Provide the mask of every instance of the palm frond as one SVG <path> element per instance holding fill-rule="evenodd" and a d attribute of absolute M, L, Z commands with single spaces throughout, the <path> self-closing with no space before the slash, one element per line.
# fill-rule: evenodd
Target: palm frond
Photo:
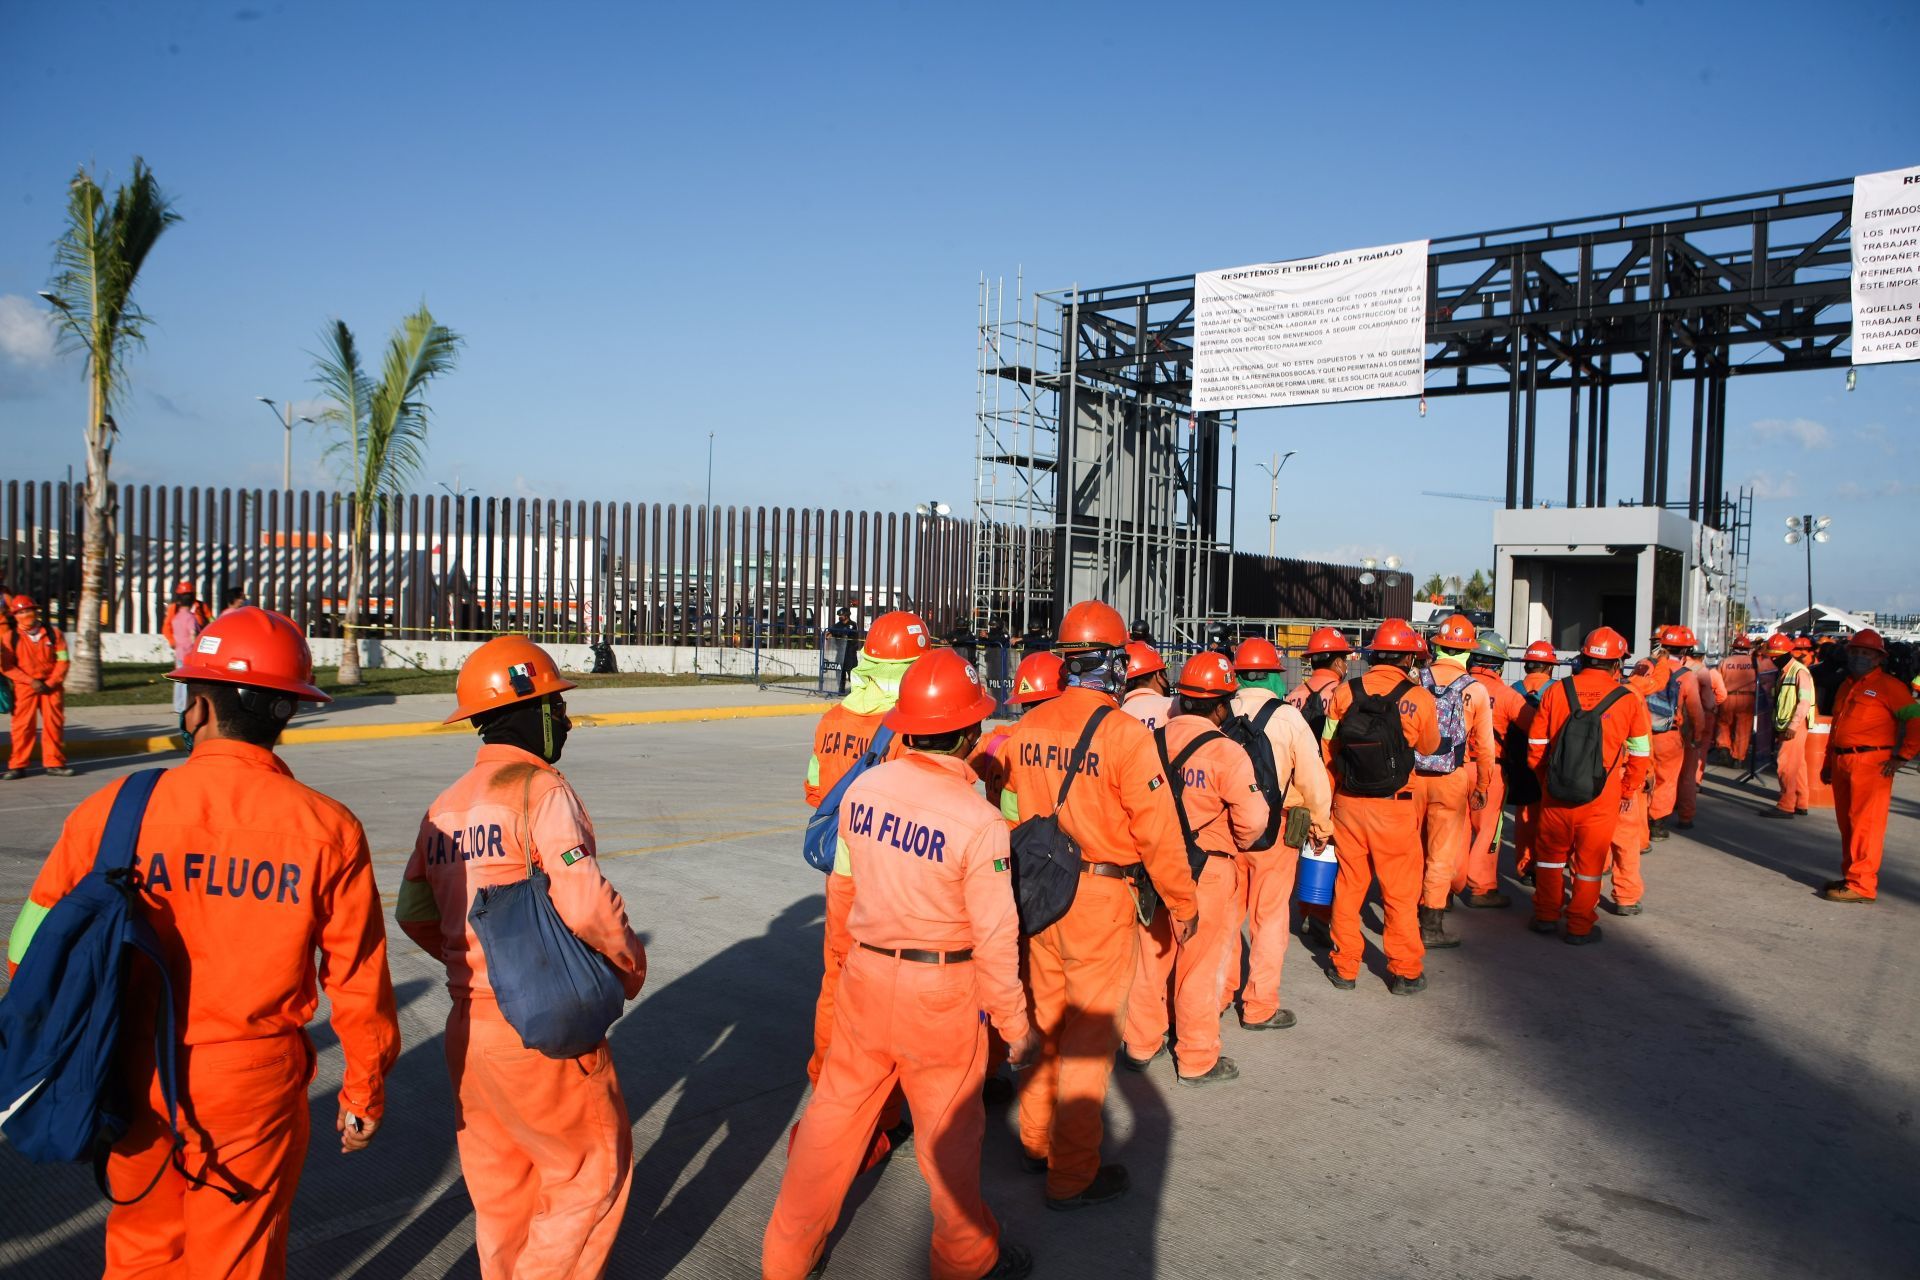
<path fill-rule="evenodd" d="M 335 319 L 321 330 L 321 351 L 312 354 L 315 372 L 311 381 L 321 389 L 329 404 L 317 417 L 333 432 L 324 455 L 344 488 L 364 500 L 366 493 L 360 460 L 365 455 L 372 388 L 361 367 L 355 337 L 345 322 Z"/>
<path fill-rule="evenodd" d="M 455 369 L 461 337 L 435 321 L 424 302 L 419 310 L 405 318 L 389 342 L 379 383 L 372 389 L 363 474 L 368 495 L 400 493 L 418 474 L 425 462 L 430 415 L 425 396 L 426 387 L 434 379 Z"/>

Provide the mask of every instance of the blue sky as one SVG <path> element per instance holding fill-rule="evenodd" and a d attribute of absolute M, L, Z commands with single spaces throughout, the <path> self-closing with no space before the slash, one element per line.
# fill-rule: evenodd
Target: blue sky
<path fill-rule="evenodd" d="M 820 5 L 95 3 L 17 0 L 0 8 L 0 420 L 9 476 L 56 478 L 81 463 L 79 366 L 48 351 L 37 305 L 73 168 L 86 161 L 118 178 L 143 154 L 186 218 L 155 250 L 140 291 L 155 324 L 122 425 L 115 472 L 126 480 L 275 484 L 281 439 L 254 396 L 306 397 L 318 329 L 339 315 L 372 347 L 421 298 L 468 340 L 459 372 L 435 389 L 431 479 L 544 496 L 680 502 L 703 493 L 708 430 L 717 433 L 715 500 L 904 507 L 933 496 L 965 508 L 973 495 L 975 291 L 982 270 L 1047 288 L 1123 281 L 1827 179 L 1920 163 L 1920 105 L 1910 92 L 1920 9 L 1910 5 L 1046 5 L 1024 12 L 960 4 Z M 1803 595 L 1803 562 L 1776 532 L 1787 513 L 1834 514 L 1835 539 L 1815 553 L 1818 595 L 1841 606 L 1920 610 L 1920 365 L 1867 368 L 1850 395 L 1838 373 L 1736 379 L 1731 387 L 1729 479 L 1759 488 L 1753 586 L 1763 608 Z M 1503 484 L 1504 403 L 1496 396 L 1436 400 L 1424 421 L 1405 403 L 1248 414 L 1242 451 L 1298 450 L 1282 479 L 1282 551 L 1336 557 L 1395 551 L 1420 572 L 1466 573 L 1490 561 L 1491 505 L 1418 497 L 1421 490 L 1497 493 Z M 1264 476 L 1244 473 L 1239 543 L 1265 548 Z M 296 438 L 296 481 L 322 482 L 316 439 Z"/>

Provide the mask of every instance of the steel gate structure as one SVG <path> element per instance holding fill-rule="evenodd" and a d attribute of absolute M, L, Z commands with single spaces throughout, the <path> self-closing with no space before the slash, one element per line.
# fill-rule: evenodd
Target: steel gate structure
<path fill-rule="evenodd" d="M 1849 179 L 1431 240 L 1428 265 L 1426 396 L 1503 394 L 1507 397 L 1506 507 L 1642 505 L 1673 509 L 1745 546 L 1744 503 L 1725 490 L 1726 388 L 1731 377 L 1849 364 L 1852 183 Z M 991 285 L 982 281 L 979 488 L 983 548 L 1012 528 L 1050 529 L 1054 539 L 1044 613 L 1093 595 L 1148 619 L 1158 635 L 1190 637 L 1198 625 L 1232 611 L 1206 566 L 1231 554 L 1237 426 L 1234 414 L 1195 413 L 1190 406 L 1195 281 L 1185 276 L 1016 297 L 1011 325 Z M 1624 385 L 1646 386 L 1638 493 L 1609 495 L 1608 467 L 1629 438 L 1613 428 L 1613 390 Z M 1539 464 L 1543 393 L 1565 394 L 1567 439 L 1564 492 Z M 1018 414 L 994 413 L 999 383 L 1017 389 Z M 976 557 L 976 605 L 989 600 L 985 552 Z M 995 604 L 1019 611 L 1020 587 L 1002 584 Z M 1675 387 L 1687 389 L 1686 427 L 1675 430 Z"/>

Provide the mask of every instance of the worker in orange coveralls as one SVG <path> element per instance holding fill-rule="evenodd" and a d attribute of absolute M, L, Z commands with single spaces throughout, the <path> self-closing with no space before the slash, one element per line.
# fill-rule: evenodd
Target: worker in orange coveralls
<path fill-rule="evenodd" d="M 929 1270 L 934 1280 L 1025 1277 L 1033 1268 L 1030 1252 L 1004 1239 L 980 1192 L 979 1169 L 985 1124 L 980 1094 L 987 1058 L 986 1021 L 1007 1041 L 1016 1067 L 1033 1060 L 1039 1047 L 1019 978 L 1018 924 L 1011 884 L 1008 827 L 973 789 L 974 776 L 965 763 L 996 703 L 965 659 L 944 650 L 920 660 L 905 676 L 887 723 L 908 744 L 905 756 L 872 768 L 852 783 L 839 809 L 839 840 L 857 888 L 849 924 L 857 941 L 842 970 L 834 1036 L 818 1082 L 800 1120 L 763 1242 L 762 1273 L 768 1280 L 799 1280 L 818 1264 L 882 1109 L 897 1084 L 922 1122 L 915 1153 L 931 1194 L 933 1225 Z"/>
<path fill-rule="evenodd" d="M 1559 661 L 1557 650 L 1548 641 L 1538 640 L 1530 643 L 1523 654 L 1523 677 L 1509 686 L 1527 698 L 1528 710 L 1516 721 L 1522 733 L 1527 729 L 1536 711 L 1541 692 L 1553 678 L 1553 670 Z M 1533 884 L 1531 865 L 1533 848 L 1537 834 L 1538 803 L 1517 806 L 1514 843 L 1516 856 L 1515 865 L 1517 875 L 1528 884 Z"/>
<path fill-rule="evenodd" d="M 1382 711 L 1394 721 L 1387 731 L 1400 734 L 1399 747 L 1426 754 L 1439 750 L 1441 738 L 1434 699 L 1413 676 L 1414 663 L 1427 649 L 1404 619 L 1386 619 L 1377 629 L 1369 645 L 1370 668 L 1363 676 L 1335 687 L 1327 697 L 1328 716 L 1322 746 L 1335 783 L 1331 809 L 1338 861 L 1332 928 L 1334 947 L 1327 976 L 1336 989 L 1354 990 L 1365 952 L 1359 911 L 1372 883 L 1377 879 L 1385 915 L 1383 942 L 1388 961 L 1390 993 L 1410 996 L 1425 989 L 1424 948 L 1417 916 L 1425 863 L 1411 771 L 1397 790 L 1383 795 L 1359 795 L 1357 766 L 1386 753 L 1391 743 L 1360 738 L 1356 729 L 1342 733 L 1342 723 L 1356 708 L 1357 697 L 1393 703 Z"/>
<path fill-rule="evenodd" d="M 159 633 L 166 640 L 173 652 L 176 665 L 185 661 L 200 633 L 211 619 L 211 614 L 205 605 L 198 600 L 191 581 L 182 580 L 175 585 L 173 598 L 166 608 Z M 185 710 L 185 686 L 176 686 L 173 705 L 176 716 Z"/>
<path fill-rule="evenodd" d="M 1239 983 L 1241 966 L 1239 920 L 1244 916 L 1248 924 L 1247 973 L 1240 1013 L 1241 1027 L 1251 1030 L 1284 1029 L 1297 1024 L 1296 1014 L 1279 1006 L 1282 969 L 1289 941 L 1290 913 L 1301 850 L 1278 837 L 1268 849 L 1244 851 L 1242 892 L 1230 937 L 1222 1007 L 1230 1006 Z M 1304 808 L 1308 814 L 1308 841 L 1320 849 L 1332 837 L 1331 788 L 1317 738 L 1290 698 L 1279 699 L 1271 683 L 1280 669 L 1280 656 L 1271 643 L 1257 637 L 1243 641 L 1234 655 L 1234 671 L 1239 687 L 1232 700 L 1232 713 L 1255 723 L 1268 703 L 1279 701 L 1264 726 L 1287 809 Z M 1323 665 L 1300 688 L 1308 688 L 1317 676 L 1324 686 L 1338 682 Z M 1328 909 L 1302 903 L 1302 913 L 1319 912 L 1323 923 L 1331 917 Z"/>
<path fill-rule="evenodd" d="M 1529 762 L 1543 785 L 1535 860 L 1534 932 L 1558 932 L 1563 911 L 1567 925 L 1563 940 L 1575 946 L 1599 942 L 1603 934 L 1594 920 L 1618 819 L 1629 808 L 1631 795 L 1644 787 L 1651 749 L 1651 727 L 1645 700 L 1621 680 L 1620 669 L 1626 655 L 1626 640 L 1615 630 L 1602 626 L 1586 636 L 1574 674 L 1547 687 L 1529 731 Z M 1601 759 L 1606 779 L 1592 800 L 1575 804 L 1556 797 L 1547 782 L 1553 743 L 1571 721 L 1575 710 L 1589 714 L 1617 693 L 1601 714 Z M 1564 876 L 1570 867 L 1574 878 L 1571 902 L 1566 901 Z"/>
<path fill-rule="evenodd" d="M 1920 705 L 1912 690 L 1884 670 L 1887 644 L 1877 631 L 1865 628 L 1848 638 L 1846 656 L 1848 674 L 1835 695 L 1831 739 L 1821 773 L 1822 781 L 1833 787 L 1842 848 L 1843 879 L 1826 883 L 1821 895 L 1831 902 L 1875 902 L 1895 773 L 1920 753 Z"/>
<path fill-rule="evenodd" d="M 1122 1061 L 1132 1070 L 1143 1071 L 1166 1050 L 1169 1027 L 1169 980 L 1173 990 L 1176 1079 L 1183 1085 L 1200 1086 L 1237 1079 L 1237 1064 L 1221 1054 L 1219 994 L 1226 981 L 1229 929 L 1237 934 L 1240 918 L 1236 906 L 1244 873 L 1243 850 L 1263 833 L 1270 813 L 1246 750 L 1217 729 L 1233 712 L 1231 698 L 1238 689 L 1230 659 L 1209 649 L 1185 662 L 1177 686 L 1176 716 L 1153 733 L 1163 769 L 1184 811 L 1186 830 L 1193 834 L 1189 860 L 1205 859 L 1196 877 L 1200 926 L 1190 939 L 1177 944 L 1164 911 L 1140 926 L 1139 955 L 1125 1017 Z"/>
<path fill-rule="evenodd" d="M 41 621 L 39 609 L 30 596 L 18 595 L 10 603 L 14 631 L 0 651 L 0 675 L 11 682 L 14 701 L 10 726 L 11 744 L 9 765 L 0 780 L 13 780 L 21 777 L 32 756 L 37 720 L 42 762 L 48 775 L 72 776 L 64 750 L 64 683 L 69 667 L 66 640 L 59 630 Z"/>
<path fill-rule="evenodd" d="M 1677 735 L 1682 739 L 1683 754 L 1676 780 L 1676 793 L 1672 816 L 1674 828 L 1685 830 L 1693 827 L 1699 785 L 1703 777 L 1705 761 L 1716 725 L 1711 677 L 1697 651 L 1697 638 L 1690 627 L 1676 626 L 1668 629 L 1668 646 L 1678 665 L 1680 703 Z"/>
<path fill-rule="evenodd" d="M 1648 707 L 1652 729 L 1650 766 L 1655 781 L 1650 806 L 1651 840 L 1664 840 L 1670 836 L 1670 821 L 1677 802 L 1679 779 L 1685 756 L 1685 732 L 1681 666 L 1674 653 L 1681 628 L 1670 624 L 1656 628 L 1647 658 L 1634 666 L 1632 674 Z"/>
<path fill-rule="evenodd" d="M 1331 690 L 1346 680 L 1353 650 L 1342 633 L 1334 627 L 1320 627 L 1311 634 L 1304 655 L 1310 672 L 1302 682 L 1284 695 L 1284 701 L 1299 710 L 1318 753 L 1326 718 L 1325 699 Z M 1302 902 L 1300 906 L 1302 938 L 1310 945 L 1331 951 L 1332 906 Z M 1246 673 L 1237 668 L 1244 686 L 1248 681 Z"/>
<path fill-rule="evenodd" d="M 1733 638 L 1733 653 L 1720 663 L 1718 671 L 1726 686 L 1726 696 L 1718 706 L 1716 743 L 1737 763 L 1746 764 L 1752 743 L 1757 671 L 1750 638 L 1743 634 Z"/>
<path fill-rule="evenodd" d="M 817 726 L 805 786 L 806 802 L 817 808 L 827 793 L 861 758 L 895 700 L 907 669 L 930 649 L 931 631 L 917 614 L 897 610 L 876 617 L 862 645 L 846 696 L 823 714 Z M 843 870 L 838 867 L 826 876 L 822 980 L 815 1010 L 813 1051 L 807 1065 L 809 1081 L 817 1081 L 835 1021 L 834 1002 L 839 973 L 852 942 L 846 927 L 854 890 Z M 872 1159 L 876 1161 L 911 1134 L 911 1123 L 903 1120 L 898 1098 L 883 1114 L 883 1133 L 876 1136 Z M 905 748 L 896 737 L 886 756 L 895 759 Z"/>
<path fill-rule="evenodd" d="M 550 902 L 567 929 L 611 964 L 629 1000 L 639 993 L 646 975 L 646 952 L 629 926 L 623 900 L 601 873 L 592 825 L 577 795 L 556 767 L 570 730 L 563 694 L 572 688 L 547 652 L 522 635 L 490 639 L 466 659 L 456 680 L 456 707 L 446 724 L 470 719 L 482 741 L 473 768 L 435 799 L 422 822 L 402 880 L 396 914 L 406 935 L 446 967 L 451 1003 L 444 1046 L 454 1095 L 457 1146 L 475 1215 L 476 1246 L 482 1280 L 591 1280 L 602 1275 L 631 1190 L 631 1126 L 606 1040 L 581 1057 L 557 1059 L 526 1046 L 497 1006 L 489 960 L 468 919 L 479 890 L 524 881 L 535 867 L 546 873 Z"/>
<path fill-rule="evenodd" d="M 1425 862 L 1419 915 L 1423 946 L 1429 950 L 1458 947 L 1460 939 L 1446 932 L 1444 922 L 1455 880 L 1467 862 L 1472 845 L 1474 820 L 1487 806 L 1498 775 L 1498 749 L 1490 697 L 1484 685 L 1469 675 L 1466 666 L 1478 640 L 1475 625 L 1461 613 L 1447 617 L 1432 637 L 1433 662 L 1418 674 L 1424 690 L 1434 698 L 1445 736 L 1437 752 L 1420 754 L 1413 783 L 1415 809 L 1422 828 Z"/>
<path fill-rule="evenodd" d="M 1496 763 L 1489 786 L 1486 805 L 1472 813 L 1472 839 L 1467 858 L 1456 869 L 1450 888 L 1468 908 L 1505 908 L 1511 901 L 1498 887 L 1499 844 L 1507 790 L 1504 775 Z M 1476 636 L 1475 647 L 1468 660 L 1468 672 L 1487 690 L 1496 757 L 1503 749 L 1516 721 L 1526 716 L 1530 708 L 1527 697 L 1501 679 L 1510 654 L 1500 633 L 1482 628 Z"/>
<path fill-rule="evenodd" d="M 1762 817 L 1785 819 L 1807 815 L 1812 794 L 1807 780 L 1806 740 L 1811 718 L 1816 709 L 1814 684 L 1804 654 L 1792 637 L 1777 633 L 1767 639 L 1767 653 L 1780 665 L 1770 718 L 1775 746 L 1775 769 L 1780 791 L 1776 806 L 1763 812 Z"/>
<path fill-rule="evenodd" d="M 1126 649 L 1128 660 L 1125 691 L 1121 701 L 1121 709 L 1151 729 L 1166 724 L 1173 714 L 1166 665 L 1159 653 L 1149 644 L 1137 640 L 1128 642 Z"/>
<path fill-rule="evenodd" d="M 1017 706 L 1029 707 L 1056 697 L 1063 691 L 1062 660 L 1052 651 L 1039 651 L 1024 657 L 1016 670 L 1013 691 L 1008 701 Z M 1012 731 L 1011 724 L 996 728 L 981 742 L 968 763 L 982 782 L 987 799 L 996 806 L 1000 803 L 1007 772 L 1003 749 Z"/>
<path fill-rule="evenodd" d="M 1116 611 L 1101 602 L 1082 602 L 1067 610 L 1056 641 L 1068 687 L 1060 696 L 1029 710 L 1015 727 L 1007 746 L 1010 773 L 1000 806 L 1009 823 L 1052 813 L 1080 738 L 1093 716 L 1105 709 L 1059 821 L 1082 850 L 1081 880 L 1066 915 L 1028 940 L 1029 997 L 1042 1048 L 1038 1061 L 1019 1081 L 1020 1137 L 1028 1169 L 1047 1172 L 1046 1205 L 1065 1211 L 1115 1200 L 1131 1185 L 1125 1166 L 1100 1163 L 1102 1108 L 1134 973 L 1140 888 L 1148 878 L 1170 912 L 1176 941 L 1191 939 L 1197 927 L 1196 894 L 1173 802 L 1150 731 L 1116 708 L 1126 666 L 1127 626 Z"/>
<path fill-rule="evenodd" d="M 360 1152 L 373 1138 L 383 1115 L 383 1081 L 398 1055 L 399 1035 L 377 887 L 362 826 L 345 806 L 297 782 L 272 749 L 298 702 L 329 701 L 313 684 L 309 649 L 295 625 L 280 615 L 249 607 L 216 620 L 169 679 L 187 683 L 191 756 L 159 779 L 146 811 L 136 850 L 140 907 L 158 936 L 176 1003 L 181 1150 L 175 1152 L 154 1054 L 160 975 L 140 960 L 133 965 L 119 1039 L 118 1084 L 133 1108 L 130 1129 L 107 1156 L 106 1278 L 207 1276 L 251 1280 L 285 1275 L 289 1217 L 307 1151 L 314 1049 L 305 1032 L 323 988 L 346 1063 L 336 1121 L 343 1152 Z M 12 932 L 8 960 L 17 966 L 45 915 L 91 870 L 119 781 L 89 796 L 69 817 Z"/>

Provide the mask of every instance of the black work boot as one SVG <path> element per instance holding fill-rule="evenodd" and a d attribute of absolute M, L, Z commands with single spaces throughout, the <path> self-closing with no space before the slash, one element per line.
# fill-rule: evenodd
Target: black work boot
<path fill-rule="evenodd" d="M 1236 1080 L 1240 1074 L 1237 1065 L 1232 1058 L 1222 1056 L 1217 1060 L 1215 1065 L 1205 1073 L 1191 1076 L 1176 1073 L 1176 1081 L 1183 1086 L 1196 1087 Z"/>
<path fill-rule="evenodd" d="M 1062 1198 L 1045 1197 L 1047 1209 L 1058 1211 L 1069 1211 L 1113 1201 L 1121 1197 L 1129 1189 L 1130 1179 L 1124 1166 L 1113 1164 L 1101 1166 L 1092 1181 L 1078 1193 Z"/>
<path fill-rule="evenodd" d="M 1427 985 L 1427 978 L 1424 974 L 1410 978 L 1395 974 L 1389 979 L 1389 993 L 1396 996 L 1411 996 L 1424 990 Z"/>
<path fill-rule="evenodd" d="M 1670 837 L 1669 818 L 1664 817 L 1655 821 L 1651 824 L 1650 837 L 1652 841 L 1664 841 Z"/>
<path fill-rule="evenodd" d="M 1031 1252 L 1019 1245 L 1010 1242 L 1002 1238 L 999 1245 L 999 1255 L 994 1267 L 983 1276 L 981 1280 L 1023 1280 L 1032 1273 L 1033 1259 Z"/>
<path fill-rule="evenodd" d="M 1445 908 L 1428 908 L 1423 906 L 1419 910 L 1419 916 L 1422 942 L 1427 949 L 1446 949 L 1460 946 L 1460 940 L 1446 933 L 1444 928 Z"/>

